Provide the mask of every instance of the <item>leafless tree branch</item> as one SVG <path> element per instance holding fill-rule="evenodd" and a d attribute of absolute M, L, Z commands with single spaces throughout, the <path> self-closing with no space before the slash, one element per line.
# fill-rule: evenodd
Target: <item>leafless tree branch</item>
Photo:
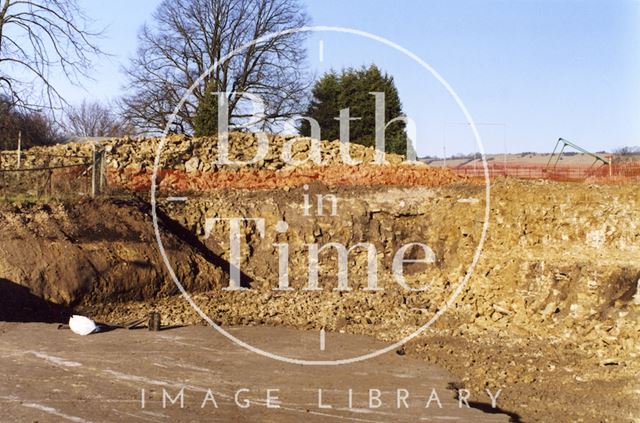
<path fill-rule="evenodd" d="M 164 0 L 153 15 L 153 24 L 142 26 L 138 38 L 139 46 L 136 56 L 125 70 L 129 80 L 127 91 L 131 93 L 121 101 L 126 117 L 147 132 L 163 131 L 173 110 L 192 84 L 215 63 L 241 46 L 266 35 L 307 25 L 308 18 L 298 0 Z M 177 132 L 191 132 L 198 103 L 203 98 L 206 84 L 212 84 L 220 91 L 248 92 L 261 95 L 266 102 L 266 115 L 271 119 L 286 117 L 303 111 L 305 94 L 310 86 L 310 80 L 304 68 L 306 53 L 303 44 L 305 34 L 289 32 L 256 44 L 234 55 L 215 69 L 201 86 L 196 88 L 176 117 L 172 131 Z M 247 113 L 239 97 L 229 97 L 231 121 L 239 119 Z"/>
<path fill-rule="evenodd" d="M 64 125 L 65 131 L 70 135 L 84 137 L 119 137 L 133 133 L 132 127 L 125 121 L 121 119 L 112 112 L 112 108 L 108 105 L 104 105 L 98 102 L 88 102 L 85 100 L 78 106 L 69 108 L 65 114 Z"/>
<path fill-rule="evenodd" d="M 27 109 L 43 109 L 58 110 L 67 104 L 62 95 L 51 82 L 51 73 L 54 69 L 63 73 L 68 80 L 77 85 L 82 78 L 89 78 L 93 58 L 97 55 L 104 54 L 94 42 L 101 34 L 88 29 L 89 20 L 75 0 L 2 0 L 0 11 L 0 93 L 15 105 Z"/>

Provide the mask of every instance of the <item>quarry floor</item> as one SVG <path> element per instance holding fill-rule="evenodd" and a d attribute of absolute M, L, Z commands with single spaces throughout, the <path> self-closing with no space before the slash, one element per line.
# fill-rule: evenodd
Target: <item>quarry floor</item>
<path fill-rule="evenodd" d="M 418 359 L 392 352 L 363 362 L 331 367 L 295 365 L 260 356 L 232 343 L 210 327 L 200 326 L 172 328 L 157 332 L 121 329 L 81 337 L 68 330 L 58 330 L 56 324 L 16 323 L 0 323 L 0 354 L 4 376 L 0 382 L 0 420 L 4 422 L 94 422 L 199 421 L 276 422 L 323 422 L 330 421 L 363 422 L 471 421 L 478 422 L 509 422 L 509 416 L 492 407 L 490 398 L 485 392 L 469 392 L 469 408 L 455 397 L 458 381 L 447 371 Z M 258 328 L 231 328 L 230 332 L 248 342 L 268 342 L 273 350 L 301 358 L 318 358 L 318 332 L 262 327 Z M 373 350 L 385 345 L 365 336 L 332 333 L 327 335 L 322 355 L 326 360 L 364 346 Z M 349 389 L 352 393 L 352 400 L 349 406 Z M 183 400 L 178 396 L 183 387 Z"/>
<path fill-rule="evenodd" d="M 0 323 L 0 354 L 4 376 L 0 384 L 1 421 L 61 422 L 158 421 L 227 421 L 296 422 L 303 418 L 307 421 L 402 422 L 430 421 L 489 422 L 638 422 L 637 391 L 630 390 L 637 379 L 615 366 L 603 367 L 588 364 L 581 354 L 550 350 L 543 339 L 536 342 L 502 338 L 498 335 L 493 339 L 431 334 L 394 351 L 357 363 L 335 366 L 306 366 L 278 361 L 258 355 L 233 343 L 208 326 L 169 327 L 158 332 L 119 329 L 82 338 L 68 330 L 58 330 L 56 324 L 28 323 Z M 363 348 L 372 351 L 388 345 L 370 337 L 352 334 L 327 333 L 322 351 L 318 332 L 262 326 L 229 328 L 229 332 L 243 341 L 287 357 L 311 360 L 330 360 L 358 354 Z M 380 402 L 370 398 L 370 390 L 380 390 Z M 172 404 L 184 387 L 184 408 L 179 401 Z M 267 394 L 273 398 L 270 402 L 280 408 L 267 408 Z M 458 397 L 460 393 L 468 398 L 469 409 Z M 508 375 L 507 383 L 500 379 L 502 374 Z M 349 389 L 353 400 L 349 406 Z"/>

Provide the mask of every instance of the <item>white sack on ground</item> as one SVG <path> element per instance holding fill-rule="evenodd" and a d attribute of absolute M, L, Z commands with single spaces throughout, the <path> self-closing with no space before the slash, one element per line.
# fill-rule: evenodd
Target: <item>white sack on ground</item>
<path fill-rule="evenodd" d="M 77 315 L 73 315 L 69 321 L 69 326 L 72 331 L 77 334 L 84 336 L 92 333 L 96 331 L 97 327 L 96 323 L 90 319 L 86 317 Z"/>

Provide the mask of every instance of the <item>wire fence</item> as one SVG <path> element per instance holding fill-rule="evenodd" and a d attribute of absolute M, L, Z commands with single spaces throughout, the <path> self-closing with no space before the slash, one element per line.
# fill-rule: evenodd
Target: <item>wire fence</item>
<path fill-rule="evenodd" d="M 75 198 L 95 194 L 93 185 L 95 157 L 78 156 L 32 155 L 28 152 L 15 153 L 0 152 L 0 198 L 5 200 L 12 199 Z"/>

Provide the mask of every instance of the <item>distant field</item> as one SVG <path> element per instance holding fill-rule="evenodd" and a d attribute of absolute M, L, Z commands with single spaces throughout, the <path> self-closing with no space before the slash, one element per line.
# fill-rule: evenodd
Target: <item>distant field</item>
<path fill-rule="evenodd" d="M 528 154 L 530 153 L 518 153 L 514 154 L 487 154 L 486 158 L 488 162 L 503 163 L 511 164 L 534 165 L 546 165 L 551 157 L 551 153 Z M 478 165 L 483 160 L 479 159 L 474 160 L 471 158 L 447 159 L 446 162 L 442 159 L 430 159 L 424 158 L 424 162 L 433 166 L 452 167 Z M 589 166 L 594 162 L 594 158 L 586 154 L 579 153 L 575 154 L 569 153 L 569 154 L 564 153 L 558 162 L 558 165 L 571 166 Z M 626 161 L 640 161 L 640 155 L 617 156 L 613 155 L 613 162 Z M 612 153 L 603 153 L 598 155 L 607 160 L 611 159 Z"/>

